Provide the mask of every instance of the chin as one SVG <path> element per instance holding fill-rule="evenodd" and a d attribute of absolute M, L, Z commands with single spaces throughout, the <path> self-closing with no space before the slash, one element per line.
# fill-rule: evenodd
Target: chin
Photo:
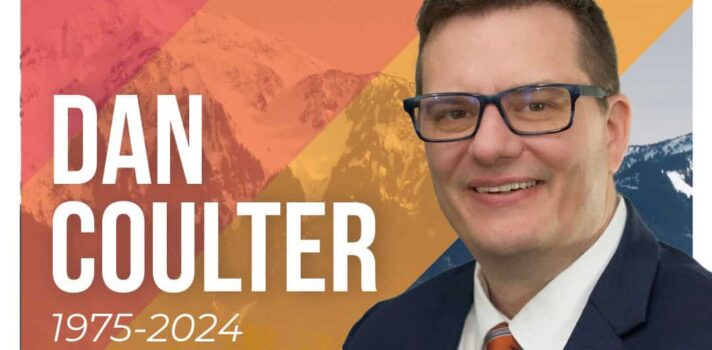
<path fill-rule="evenodd" d="M 511 225 L 503 227 L 499 225 L 478 225 L 476 229 L 472 228 L 465 234 L 460 236 L 475 256 L 477 253 L 495 256 L 513 256 L 522 254 L 526 252 L 536 250 L 540 246 L 542 232 L 532 231 L 532 227 L 538 227 L 534 224 L 529 223 L 525 226 L 515 225 Z"/>

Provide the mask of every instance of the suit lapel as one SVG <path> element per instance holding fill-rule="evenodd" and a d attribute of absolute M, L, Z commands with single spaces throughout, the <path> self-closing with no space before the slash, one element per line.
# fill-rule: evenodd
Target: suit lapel
<path fill-rule="evenodd" d="M 469 263 L 467 267 L 463 268 L 456 277 L 457 284 L 448 289 L 443 291 L 439 296 L 438 307 L 432 310 L 425 315 L 428 320 L 423 324 L 430 324 L 432 328 L 424 331 L 418 348 L 427 349 L 457 349 L 461 335 L 465 319 L 473 302 L 473 282 L 475 261 Z"/>
<path fill-rule="evenodd" d="M 624 230 L 620 243 L 614 255 L 599 279 L 579 320 L 567 344 L 565 349 L 625 349 L 621 338 L 628 332 L 645 321 L 648 302 L 657 270 L 659 259 L 659 245 L 628 200 L 626 199 L 628 213 Z"/>
<path fill-rule="evenodd" d="M 621 350 L 626 349 L 622 341 L 611 326 L 608 321 L 590 301 L 586 306 L 571 336 L 564 349 L 567 350 L 595 349 L 600 350 Z"/>

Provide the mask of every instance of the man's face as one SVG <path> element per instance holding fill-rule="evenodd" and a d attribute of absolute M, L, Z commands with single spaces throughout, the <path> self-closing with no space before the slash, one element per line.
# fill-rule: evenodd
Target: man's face
<path fill-rule="evenodd" d="M 507 127 L 494 104 L 487 106 L 477 134 L 470 140 L 441 143 L 426 143 L 426 153 L 439 203 L 449 221 L 467 245 L 476 255 L 481 253 L 509 256 L 531 252 L 556 250 L 588 242 L 596 231 L 605 226 L 614 193 L 611 175 L 618 166 L 625 148 L 618 145 L 611 146 L 611 126 L 606 114 L 593 97 L 580 97 L 577 103 L 573 126 L 569 130 L 555 134 L 532 136 L 516 136 Z M 493 94 L 515 87 L 540 83 L 592 84 L 579 65 L 578 34 L 573 18 L 567 12 L 547 5 L 510 9 L 498 10 L 482 15 L 460 14 L 437 25 L 430 34 L 422 52 L 423 93 L 446 92 L 470 92 L 482 94 Z M 535 187 L 502 193 L 479 192 L 485 188 L 536 181 Z"/>

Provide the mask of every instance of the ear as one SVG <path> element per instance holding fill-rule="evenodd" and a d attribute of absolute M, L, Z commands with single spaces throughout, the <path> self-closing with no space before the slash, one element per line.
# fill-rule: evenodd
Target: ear
<path fill-rule="evenodd" d="M 606 126 L 607 141 L 608 163 L 608 170 L 610 174 L 614 174 L 618 170 L 627 151 L 630 133 L 630 128 L 632 116 L 631 106 L 629 101 L 626 96 L 619 94 L 608 97 L 608 103 L 609 105 Z"/>

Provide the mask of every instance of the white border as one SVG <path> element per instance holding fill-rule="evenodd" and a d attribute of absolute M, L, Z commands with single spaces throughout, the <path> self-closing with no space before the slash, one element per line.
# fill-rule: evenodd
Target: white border
<path fill-rule="evenodd" d="M 1 279 L 5 287 L 1 288 L 0 305 L 0 337 L 3 349 L 20 349 L 20 214 L 19 210 L 20 200 L 20 62 L 20 0 L 1 0 L 0 5 L 0 57 L 0 143 L 2 166 L 0 173 L 0 221 L 2 228 L 0 232 L 0 268 L 2 272 Z"/>
<path fill-rule="evenodd" d="M 712 177 L 712 160 L 707 152 L 712 152 L 712 122 L 712 105 L 710 97 L 712 92 L 712 46 L 710 40 L 710 35 L 712 31 L 712 1 L 699 0 L 693 2 L 693 185 L 694 189 L 693 206 L 693 255 L 707 270 L 712 270 L 712 215 L 712 186 L 709 181 Z"/>
<path fill-rule="evenodd" d="M 20 0 L 2 0 L 0 4 L 0 48 L 0 117 L 0 145 L 3 169 L 0 173 L 0 192 L 2 196 L 0 203 L 0 219 L 3 229 L 0 235 L 0 266 L 4 272 L 2 276 L 3 282 L 9 283 L 9 288 L 0 288 L 0 336 L 4 349 L 20 349 L 20 343 L 20 241 L 20 218 L 19 214 L 20 196 L 20 64 Z M 712 195 L 712 184 L 704 179 L 712 179 L 712 161 L 706 152 L 712 152 L 712 136 L 707 135 L 712 131 L 712 105 L 710 99 L 712 92 L 712 43 L 709 39 L 712 32 L 712 1 L 698 1 L 693 2 L 693 163 L 694 188 L 693 221 L 693 256 L 708 269 L 712 269 Z"/>

